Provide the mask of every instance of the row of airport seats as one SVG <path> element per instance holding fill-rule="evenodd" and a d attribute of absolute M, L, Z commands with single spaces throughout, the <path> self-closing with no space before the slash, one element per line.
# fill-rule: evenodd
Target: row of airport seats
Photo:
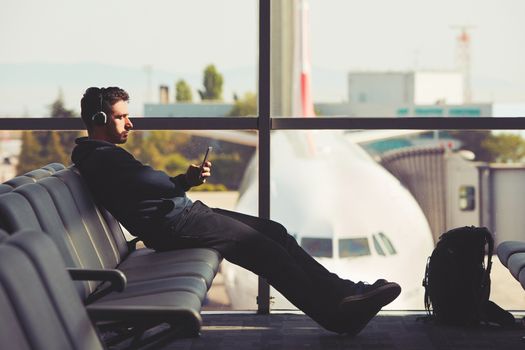
<path fill-rule="evenodd" d="M 50 238 L 41 232 L 31 231 L 22 231 L 10 236 L 0 230 L 0 312 L 2 323 L 0 330 L 0 348 L 5 349 L 75 349 L 98 350 L 104 347 L 83 306 L 58 251 Z"/>
<path fill-rule="evenodd" d="M 200 313 L 207 292 L 217 271 L 221 258 L 216 251 L 209 249 L 188 249 L 157 253 L 147 248 L 136 249 L 126 241 L 121 226 L 109 212 L 96 205 L 85 183 L 75 167 L 68 167 L 55 163 L 14 178 L 0 185 L 0 228 L 10 234 L 27 230 L 43 232 L 54 242 L 74 282 L 75 289 L 86 307 L 87 313 L 100 330 L 118 330 L 118 337 L 109 340 L 110 342 L 131 336 L 138 342 L 146 330 L 161 324 L 169 325 L 166 333 L 176 333 L 180 336 L 195 336 L 199 334 L 202 321 Z M 47 315 L 36 314 L 42 323 Z"/>
<path fill-rule="evenodd" d="M 508 268 L 513 277 L 520 282 L 521 286 L 525 289 L 525 242 L 517 241 L 506 241 L 499 244 L 497 248 L 497 254 L 499 259 L 504 266 Z"/>

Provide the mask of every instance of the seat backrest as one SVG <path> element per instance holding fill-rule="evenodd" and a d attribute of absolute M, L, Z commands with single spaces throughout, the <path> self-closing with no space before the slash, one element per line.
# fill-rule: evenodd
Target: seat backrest
<path fill-rule="evenodd" d="M 67 233 L 71 241 L 82 260 L 89 266 L 93 268 L 98 265 L 102 268 L 115 268 L 121 261 L 120 255 L 112 236 L 107 232 L 99 221 L 100 219 L 94 215 L 87 215 L 79 205 L 80 198 L 74 197 L 65 183 L 55 176 L 53 176 L 40 180 L 36 185 L 46 190 L 52 201 L 61 219 L 61 224 Z M 19 189 L 19 191 L 27 192 L 32 186 L 29 185 Z M 45 207 L 33 206 L 39 211 L 43 209 L 45 216 Z M 34 196 L 40 196 L 36 192 Z M 89 259 L 94 259 L 89 263 Z"/>
<path fill-rule="evenodd" d="M 37 182 L 22 185 L 5 194 L 0 194 L 0 227 L 10 232 L 26 229 L 40 230 L 48 233 L 57 246 L 67 266 L 71 267 L 97 269 L 102 268 L 116 268 L 127 253 L 127 245 L 121 232 L 120 244 L 115 240 L 115 236 L 106 220 L 94 203 L 91 196 L 79 175 L 67 169 L 63 169 L 50 176 L 43 177 Z M 84 299 L 95 290 L 100 283 L 93 281 L 87 282 L 75 282 L 80 296 Z M 118 225 L 114 218 L 110 217 Z"/>
<path fill-rule="evenodd" d="M 4 182 L 4 184 L 11 186 L 13 188 L 15 188 L 28 183 L 32 183 L 37 182 L 35 178 L 23 175 L 21 175 L 10 179 Z"/>
<path fill-rule="evenodd" d="M 58 178 L 66 184 L 75 200 L 82 215 L 92 226 L 91 230 L 94 232 L 99 232 L 101 236 L 106 235 L 108 240 L 113 242 L 114 248 L 118 253 L 120 260 L 124 259 L 129 253 L 127 243 L 124 234 L 118 221 L 105 209 L 97 205 L 86 184 L 76 167 L 72 166 L 68 168 L 57 172 L 52 176 Z"/>
<path fill-rule="evenodd" d="M 11 234 L 18 231 L 27 230 L 43 231 L 47 233 L 54 242 L 61 254 L 64 261 L 68 267 L 87 268 L 101 268 L 102 266 L 99 260 L 85 253 L 89 251 L 90 243 L 83 247 L 78 247 L 74 244 L 82 240 L 82 234 L 79 232 L 80 239 L 72 239 L 69 233 L 64 226 L 56 208 L 51 198 L 45 189 L 36 183 L 22 186 L 8 193 L 0 195 L 0 227 Z M 87 282 L 75 281 L 79 295 L 83 298 L 85 298 L 92 293 L 99 283 L 92 281 Z"/>
<path fill-rule="evenodd" d="M 23 231 L 8 238 L 0 239 L 0 317 L 1 321 L 0 334 L 0 349 L 104 349 L 75 290 L 59 253 L 49 238 L 41 232 Z"/>
<path fill-rule="evenodd" d="M 112 268 L 122 260 L 129 254 L 129 250 L 125 236 L 119 223 L 107 210 L 96 205 L 91 195 L 78 170 L 73 165 L 68 168 L 59 163 L 51 163 L 41 168 L 36 169 L 11 179 L 0 185 L 0 195 L 9 192 L 26 184 L 31 184 L 47 178 L 54 174 L 62 181 L 69 190 L 70 196 L 74 196 L 74 201 L 78 210 L 83 217 L 83 224 L 91 235 L 94 244 L 98 246 L 110 246 L 110 249 L 101 249 L 102 263 L 104 267 Z M 57 196 L 53 196 L 55 203 L 61 204 L 61 199 Z M 52 192 L 58 188 L 55 186 L 45 187 Z M 50 232 L 46 228 L 44 231 Z"/>
<path fill-rule="evenodd" d="M 42 168 L 40 168 L 28 172 L 23 175 L 34 179 L 34 181 L 36 181 L 42 178 L 50 176 L 53 172 L 50 171 Z"/>
<path fill-rule="evenodd" d="M 0 230 L 0 243 L 2 242 L 9 237 L 8 233 L 5 231 L 1 229 Z"/>
<path fill-rule="evenodd" d="M 59 170 L 65 169 L 65 166 L 59 163 L 51 163 L 46 165 L 41 168 L 30 171 L 22 175 L 17 176 L 6 181 L 2 184 L 0 184 L 0 194 L 8 192 L 12 189 L 28 183 L 33 183 L 37 181 L 42 178 L 47 177 Z"/>
<path fill-rule="evenodd" d="M 6 184 L 0 184 L 0 194 L 6 193 L 11 191 L 14 188 Z"/>
<path fill-rule="evenodd" d="M 41 168 L 49 171 L 52 173 L 62 170 L 66 168 L 63 164 L 59 163 L 49 163 Z"/>

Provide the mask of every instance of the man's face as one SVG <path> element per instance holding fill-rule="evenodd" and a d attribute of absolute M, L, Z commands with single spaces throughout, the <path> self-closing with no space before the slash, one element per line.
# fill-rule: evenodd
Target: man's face
<path fill-rule="evenodd" d="M 115 144 L 121 144 L 126 143 L 129 131 L 134 127 L 129 118 L 128 103 L 122 100 L 117 102 L 112 106 L 111 113 L 107 127 L 107 133 L 108 141 Z"/>

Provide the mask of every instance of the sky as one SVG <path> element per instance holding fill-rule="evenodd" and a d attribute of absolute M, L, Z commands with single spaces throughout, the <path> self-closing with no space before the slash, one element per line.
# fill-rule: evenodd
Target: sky
<path fill-rule="evenodd" d="M 175 79 L 186 79 L 195 90 L 200 88 L 204 67 L 212 62 L 225 76 L 225 100 L 231 100 L 234 92 L 239 95 L 256 89 L 257 59 L 258 1 L 252 0 L 98 0 L 82 1 L 60 0 L 0 0 L 0 116 L 7 113 L 37 114 L 46 108 L 44 101 L 52 102 L 60 89 L 70 107 L 78 109 L 78 97 L 88 85 L 106 86 L 112 83 L 129 84 L 138 105 L 156 97 L 158 84 L 174 85 Z M 503 103 L 525 103 L 525 22 L 522 18 L 525 13 L 525 0 L 310 0 L 310 36 L 313 98 L 317 102 L 339 102 L 347 99 L 346 74 L 350 71 L 393 71 L 418 69 L 447 70 L 456 68 L 456 38 L 459 33 L 458 26 L 468 26 L 471 37 L 471 71 L 473 96 L 476 101 Z"/>

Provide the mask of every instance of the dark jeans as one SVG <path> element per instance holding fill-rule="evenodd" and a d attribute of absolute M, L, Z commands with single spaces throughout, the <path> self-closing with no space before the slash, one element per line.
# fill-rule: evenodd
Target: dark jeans
<path fill-rule="evenodd" d="M 336 307 L 342 297 L 351 293 L 354 283 L 340 278 L 326 269 L 301 248 L 293 237 L 288 234 L 284 226 L 276 222 L 222 209 L 212 209 L 197 200 L 190 208 L 186 208 L 176 225 L 169 232 L 174 249 L 203 247 L 215 249 L 227 260 L 243 267 L 264 278 L 293 304 L 322 325 L 328 325 L 334 315 Z"/>

